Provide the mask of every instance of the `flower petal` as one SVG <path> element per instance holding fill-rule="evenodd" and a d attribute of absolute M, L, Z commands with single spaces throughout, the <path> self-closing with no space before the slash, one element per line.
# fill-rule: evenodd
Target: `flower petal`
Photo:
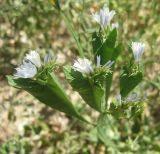
<path fill-rule="evenodd" d="M 21 67 L 16 68 L 16 72 L 17 71 L 14 75 L 14 76 L 24 78 L 33 78 L 37 73 L 37 69 L 35 65 L 34 65 L 30 62 L 28 62 L 24 61 L 22 65 L 19 66 Z"/>
<path fill-rule="evenodd" d="M 24 59 L 27 61 L 29 61 L 33 64 L 38 68 L 41 67 L 41 62 L 40 55 L 37 53 L 39 52 L 37 52 L 33 50 L 34 51 L 30 51 L 30 53 L 26 55 Z"/>

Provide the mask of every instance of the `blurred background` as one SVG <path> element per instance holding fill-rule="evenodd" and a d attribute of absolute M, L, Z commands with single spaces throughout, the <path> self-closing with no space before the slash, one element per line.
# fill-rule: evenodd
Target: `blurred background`
<path fill-rule="evenodd" d="M 125 120 L 121 120 L 116 124 L 114 129 L 109 128 L 110 138 L 106 138 L 106 142 L 111 139 L 112 143 L 110 146 L 106 146 L 97 139 L 96 129 L 92 126 L 81 122 L 76 119 L 67 116 L 44 105 L 39 102 L 26 92 L 17 90 L 9 86 L 6 81 L 5 76 L 15 72 L 14 68 L 21 63 L 22 58 L 27 51 L 35 49 L 43 55 L 47 51 L 52 50 L 57 58 L 57 62 L 61 65 L 59 69 L 58 75 L 71 99 L 81 109 L 85 117 L 89 119 L 96 120 L 98 114 L 88 107 L 85 107 L 83 102 L 77 93 L 73 92 L 64 79 L 63 68 L 64 64 L 72 64 L 75 58 L 79 55 L 74 41 L 70 36 L 63 20 L 56 10 L 55 10 L 47 0 L 0 0 L 0 154 L 92 154 L 120 154 L 118 153 L 156 154 L 160 154 L 160 0 L 68 0 L 61 0 L 62 9 L 68 17 L 79 36 L 85 52 L 86 57 L 90 57 L 92 52 L 91 43 L 91 37 L 92 33 L 98 26 L 93 21 L 91 17 L 91 11 L 99 10 L 104 4 L 117 11 L 113 21 L 119 22 L 119 39 L 124 43 L 124 50 L 118 62 L 117 71 L 114 76 L 115 83 L 112 88 L 112 94 L 111 98 L 116 96 L 119 90 L 117 86 L 118 82 L 118 73 L 121 65 L 127 58 L 127 51 L 131 41 L 141 41 L 146 44 L 145 51 L 143 58 L 145 77 L 144 81 L 135 90 L 136 93 L 147 96 L 147 100 L 145 104 L 144 111 L 138 118 L 129 121 Z"/>

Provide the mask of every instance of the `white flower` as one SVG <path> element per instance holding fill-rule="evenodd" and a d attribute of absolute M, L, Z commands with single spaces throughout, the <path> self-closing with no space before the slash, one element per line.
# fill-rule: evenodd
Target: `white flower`
<path fill-rule="evenodd" d="M 140 62 L 142 55 L 144 51 L 145 44 L 140 42 L 132 42 L 132 46 L 131 46 L 135 60 L 135 62 Z"/>
<path fill-rule="evenodd" d="M 99 56 L 97 56 L 97 67 L 101 67 L 100 60 L 101 62 L 101 57 Z"/>
<path fill-rule="evenodd" d="M 44 64 L 47 64 L 55 60 L 54 56 L 53 55 L 52 51 L 49 51 L 49 53 L 45 54 L 44 59 Z"/>
<path fill-rule="evenodd" d="M 122 97 L 120 93 L 117 97 L 117 101 L 119 102 L 120 105 L 122 102 Z"/>
<path fill-rule="evenodd" d="M 117 21 L 116 23 L 112 23 L 111 25 L 112 29 L 116 28 L 117 30 L 119 27 L 119 25 Z"/>
<path fill-rule="evenodd" d="M 109 60 L 107 63 L 102 66 L 100 63 L 101 61 L 101 57 L 99 56 L 97 56 L 97 67 L 111 67 L 114 62 L 114 61 Z"/>
<path fill-rule="evenodd" d="M 42 67 L 41 66 L 41 62 L 40 55 L 35 51 L 30 51 L 30 53 L 26 55 L 24 59 L 25 61 L 29 61 L 38 68 Z"/>
<path fill-rule="evenodd" d="M 42 66 L 40 56 L 36 51 L 31 51 L 28 55 L 27 53 L 25 57 L 24 57 L 22 65 L 21 65 L 17 68 L 16 69 L 17 72 L 14 75 L 14 76 L 24 78 L 33 78 L 37 73 L 40 67 Z M 44 60 L 44 65 L 50 63 L 53 59 L 54 61 L 52 52 L 49 52 L 49 53 L 45 55 Z"/>
<path fill-rule="evenodd" d="M 17 72 L 14 75 L 14 76 L 24 78 L 32 78 L 37 74 L 38 68 L 42 67 L 41 66 L 41 64 L 40 55 L 35 51 L 30 51 L 30 53 L 25 56 L 23 61 L 22 65 L 21 65 L 17 68 L 16 69 Z"/>
<path fill-rule="evenodd" d="M 78 71 L 85 74 L 91 74 L 89 73 L 93 72 L 92 62 L 85 58 L 84 59 L 80 58 L 77 59 L 79 60 L 76 60 L 73 66 L 74 70 Z"/>
<path fill-rule="evenodd" d="M 33 78 L 37 73 L 37 69 L 35 65 L 33 65 L 30 61 L 26 62 L 28 61 L 23 61 L 23 63 L 20 67 L 16 68 L 16 72 L 17 71 L 14 75 L 14 76 L 24 78 Z"/>
<path fill-rule="evenodd" d="M 126 99 L 126 103 L 133 102 L 139 102 L 140 100 L 141 99 L 137 97 L 139 96 L 135 93 L 133 93 L 129 95 Z"/>
<path fill-rule="evenodd" d="M 109 8 L 105 8 L 105 6 L 102 10 L 101 8 L 100 11 L 95 13 L 92 13 L 92 16 L 95 21 L 100 24 L 101 27 L 104 28 L 109 24 L 115 14 L 115 11 L 111 10 L 113 11 L 109 11 Z"/>
<path fill-rule="evenodd" d="M 130 94 L 127 98 L 126 97 L 125 103 L 134 102 L 139 102 L 140 100 L 137 96 L 137 94 L 135 93 Z M 117 97 L 117 100 L 119 104 L 122 104 L 122 100 L 123 102 L 122 97 L 120 93 Z"/>
<path fill-rule="evenodd" d="M 110 60 L 104 65 L 102 66 L 104 67 L 111 67 L 114 63 L 115 62 Z"/>

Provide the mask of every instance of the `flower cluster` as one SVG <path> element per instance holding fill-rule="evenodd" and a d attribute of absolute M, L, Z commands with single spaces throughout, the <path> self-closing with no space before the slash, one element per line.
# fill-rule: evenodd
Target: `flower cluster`
<path fill-rule="evenodd" d="M 110 22 L 115 14 L 116 14 L 114 10 L 110 11 L 109 12 L 109 8 L 103 7 L 104 8 L 99 10 L 101 11 L 94 13 L 92 13 L 92 16 L 95 21 L 100 24 L 101 28 L 105 29 L 110 23 Z M 140 62 L 142 55 L 144 51 L 145 44 L 140 42 L 132 42 L 131 48 L 132 48 L 133 53 L 135 61 L 135 62 L 139 63 L 137 62 Z M 111 26 L 112 29 L 116 28 L 116 30 L 119 26 L 120 25 L 116 22 L 117 23 L 112 23 Z"/>
<path fill-rule="evenodd" d="M 122 42 L 119 40 L 117 30 L 120 25 L 116 22 L 111 22 L 115 14 L 116 14 L 114 10 L 110 10 L 105 7 L 98 12 L 92 13 L 92 17 L 99 25 L 99 32 L 95 31 L 92 36 L 92 46 L 93 52 L 92 52 L 95 62 L 93 62 L 86 58 L 79 58 L 75 60 L 73 66 L 68 66 L 64 67 L 64 73 L 66 78 L 74 90 L 77 91 L 84 101 L 92 108 L 100 113 L 100 116 L 104 114 L 108 114 L 113 116 L 116 118 L 129 118 L 139 114 L 143 108 L 143 103 L 142 99 L 135 94 L 129 95 L 132 91 L 143 79 L 143 73 L 139 64 L 141 60 L 143 52 L 145 47 L 144 43 L 138 42 L 131 42 L 132 57 L 129 62 L 122 66 L 122 70 L 119 76 L 119 85 L 120 93 L 117 98 L 117 100 L 109 101 L 109 99 L 114 78 L 113 74 L 116 70 L 115 69 L 115 64 L 119 56 L 123 49 Z M 55 72 L 56 64 L 52 62 L 55 60 L 55 56 L 50 52 L 44 56 L 43 63 L 41 60 L 39 53 L 36 51 L 30 51 L 30 53 L 25 56 L 20 66 L 16 68 L 16 73 L 12 76 L 8 76 L 8 80 L 9 84 L 17 88 L 26 90 L 35 97 L 43 103 L 49 106 L 67 114 L 77 117 L 81 120 L 86 121 L 76 109 L 72 104 L 70 100 L 67 96 L 63 87 L 56 76 Z M 80 42 L 79 43 L 78 35 L 72 34 L 77 44 L 79 51 L 80 56 L 84 57 L 83 49 Z M 70 31 L 73 31 L 72 27 L 62 11 L 61 14 L 64 17 Z M 52 0 L 52 1 L 61 12 L 58 1 Z M 22 78 L 32 78 L 30 79 L 20 79 Z M 134 64 L 132 60 L 132 59 L 134 59 Z"/>
<path fill-rule="evenodd" d="M 39 53 L 33 50 L 34 51 L 30 51 L 30 53 L 25 56 L 21 65 L 17 68 L 16 69 L 16 74 L 15 72 L 14 76 L 24 78 L 31 78 L 35 77 L 35 76 L 42 65 Z M 53 58 L 53 56 L 51 52 L 49 52 L 49 53 L 45 55 L 44 60 L 44 64 L 47 64 L 51 62 Z"/>

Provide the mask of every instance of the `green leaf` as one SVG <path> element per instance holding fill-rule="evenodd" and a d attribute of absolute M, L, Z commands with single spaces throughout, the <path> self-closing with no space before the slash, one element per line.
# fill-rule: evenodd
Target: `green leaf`
<path fill-rule="evenodd" d="M 94 55 L 96 55 L 97 51 L 99 50 L 102 45 L 102 42 L 100 36 L 98 36 L 97 32 L 94 32 L 92 36 L 92 46 Z"/>
<path fill-rule="evenodd" d="M 113 30 L 112 30 L 105 41 L 102 45 L 98 50 L 96 54 L 96 56 L 99 55 L 101 56 L 101 64 L 103 65 L 108 61 L 112 59 L 113 53 L 115 49 L 115 45 L 117 36 L 117 30 L 115 29 Z"/>
<path fill-rule="evenodd" d="M 120 93 L 122 97 L 126 97 L 129 93 L 130 92 L 142 81 L 143 77 L 143 73 L 139 71 L 136 73 L 130 75 L 128 72 L 129 71 L 125 68 L 123 68 L 123 71 L 121 75 L 120 76 Z"/>
<path fill-rule="evenodd" d="M 13 76 L 7 76 L 8 84 L 16 88 L 24 90 L 28 92 L 40 101 L 48 106 L 49 106 L 60 111 L 72 116 L 74 116 L 82 120 L 82 119 L 84 120 L 78 113 L 75 109 L 74 107 L 67 96 L 66 95 L 63 90 L 54 74 L 48 74 L 48 79 L 46 84 L 42 84 L 36 81 L 36 80 L 20 78 L 16 78 Z"/>
<path fill-rule="evenodd" d="M 104 109 L 105 99 L 105 92 L 104 88 L 100 86 L 97 84 L 91 82 L 79 72 L 78 71 L 74 71 L 71 67 L 66 67 L 65 66 L 64 71 L 66 78 L 69 82 L 74 90 L 76 90 L 87 104 L 91 107 L 100 112 Z"/>
<path fill-rule="evenodd" d="M 112 56 L 111 61 L 114 61 L 114 65 L 113 63 L 111 71 L 112 70 L 114 73 L 115 68 L 115 64 L 117 59 L 121 52 L 123 48 L 122 49 L 122 44 L 118 44 L 115 48 L 113 53 Z M 112 83 L 113 73 L 111 75 L 110 73 L 106 79 L 106 103 L 108 101 L 109 93 L 110 95 L 110 90 Z"/>
<path fill-rule="evenodd" d="M 121 43 L 119 44 L 114 48 L 114 52 L 113 52 L 111 60 L 114 61 L 116 61 L 123 49 L 123 47 Z"/>
<path fill-rule="evenodd" d="M 97 126 L 97 131 L 99 139 L 107 146 L 110 147 L 116 147 L 117 144 L 119 140 L 120 136 L 118 132 L 118 130 L 116 126 L 116 122 L 112 116 L 106 114 L 102 114 L 99 118 Z"/>

